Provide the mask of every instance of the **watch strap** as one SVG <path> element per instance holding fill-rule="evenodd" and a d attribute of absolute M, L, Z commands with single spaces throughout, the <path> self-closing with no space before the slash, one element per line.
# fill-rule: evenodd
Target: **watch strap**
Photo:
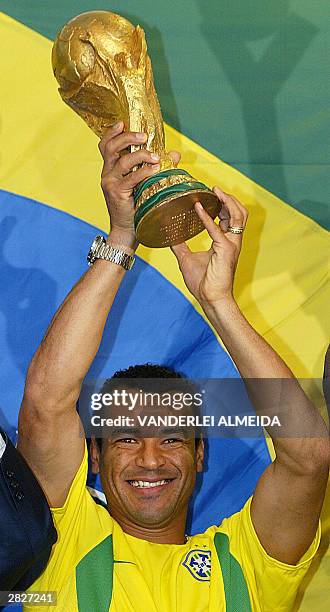
<path fill-rule="evenodd" d="M 93 253 L 91 263 L 98 259 L 106 260 L 121 266 L 126 270 L 130 270 L 133 266 L 135 261 L 135 257 L 121 250 L 121 249 L 107 244 L 104 237 L 96 237 L 100 239 L 98 244 Z"/>

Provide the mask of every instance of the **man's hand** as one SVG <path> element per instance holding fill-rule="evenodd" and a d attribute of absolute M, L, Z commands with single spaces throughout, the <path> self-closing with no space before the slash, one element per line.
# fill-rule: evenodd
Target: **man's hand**
<path fill-rule="evenodd" d="M 137 244 L 134 227 L 134 204 L 133 191 L 136 186 L 160 170 L 159 156 L 143 148 L 131 153 L 127 152 L 130 146 L 140 147 L 147 141 L 146 133 L 124 132 L 124 122 L 119 122 L 118 124 L 110 128 L 99 144 L 99 149 L 102 155 L 104 162 L 101 179 L 101 184 L 110 216 L 111 230 L 110 242 L 114 241 L 128 247 L 136 248 Z M 170 152 L 173 163 L 177 164 L 180 158 L 180 154 L 176 152 Z"/>
<path fill-rule="evenodd" d="M 328 432 L 321 417 L 302 391 L 290 370 L 278 355 L 247 321 L 233 298 L 233 284 L 236 267 L 241 248 L 242 234 L 235 234 L 225 231 L 230 226 L 246 227 L 247 211 L 236 199 L 215 188 L 215 192 L 224 205 L 220 213 L 220 228 L 197 203 L 195 209 L 213 241 L 208 252 L 192 253 L 186 244 L 171 247 L 177 258 L 187 287 L 200 303 L 211 323 L 219 335 L 243 378 L 257 414 L 273 416 L 273 402 L 266 402 L 262 386 L 255 383 L 259 379 L 275 379 L 277 389 L 282 379 L 290 379 L 290 398 L 286 392 L 286 406 L 279 405 L 277 415 L 284 408 L 286 413 L 288 430 L 295 431 L 295 422 L 304 423 L 311 437 L 272 436 L 277 459 L 263 472 L 255 491 L 251 507 L 251 518 L 260 542 L 269 555 L 285 563 L 296 564 L 309 547 L 315 535 L 328 479 L 329 455 Z"/>
<path fill-rule="evenodd" d="M 213 306 L 224 298 L 232 298 L 234 276 L 241 248 L 242 234 L 234 234 L 227 231 L 228 226 L 245 227 L 249 213 L 234 197 L 227 194 L 215 186 L 214 191 L 223 205 L 219 215 L 220 221 L 219 227 L 198 202 L 194 205 L 196 212 L 203 223 L 213 242 L 209 250 L 202 252 L 192 252 L 185 243 L 173 246 L 172 250 L 177 258 L 186 285 L 189 290 L 203 307 Z"/>

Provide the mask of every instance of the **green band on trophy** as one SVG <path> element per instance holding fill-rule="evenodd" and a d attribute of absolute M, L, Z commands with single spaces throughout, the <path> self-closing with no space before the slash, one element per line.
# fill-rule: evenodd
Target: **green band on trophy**
<path fill-rule="evenodd" d="M 197 182 L 187 182 L 170 186 L 158 192 L 153 196 L 147 199 L 138 209 L 135 214 L 134 219 L 135 230 L 139 223 L 146 213 L 150 211 L 154 206 L 163 201 L 173 194 L 177 193 L 178 194 L 196 190 L 205 191 L 209 191 L 204 184 L 196 181 Z"/>
<path fill-rule="evenodd" d="M 134 193 L 134 199 L 137 206 L 138 202 L 144 190 L 145 190 L 154 184 L 158 182 L 163 178 L 166 178 L 170 176 L 183 175 L 190 176 L 188 172 L 180 169 L 170 169 L 156 174 L 139 184 Z"/>

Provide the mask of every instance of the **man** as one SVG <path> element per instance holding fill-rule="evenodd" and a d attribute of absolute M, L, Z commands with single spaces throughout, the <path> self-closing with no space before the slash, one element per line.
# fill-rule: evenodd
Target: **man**
<path fill-rule="evenodd" d="M 87 452 L 81 424 L 76 408 L 83 380 L 97 352 L 107 318 L 131 257 L 137 248 L 133 224 L 134 207 L 133 192 L 135 185 L 159 170 L 158 160 L 144 149 L 127 154 L 128 146 L 146 143 L 146 135 L 123 132 L 123 122 L 111 128 L 99 145 L 103 158 L 102 186 L 110 215 L 111 231 L 106 243 L 117 250 L 108 254 L 111 261 L 98 258 L 70 293 L 56 314 L 29 367 L 19 421 L 19 447 L 36 474 L 48 498 L 59 537 L 47 569 L 32 589 L 57 591 L 57 609 L 64 612 L 108 612 L 182 611 L 229 610 L 278 611 L 291 609 L 299 585 L 318 546 L 320 534 L 318 524 L 328 476 L 329 450 L 326 428 L 321 418 L 300 389 L 291 372 L 282 360 L 248 323 L 233 298 L 233 281 L 248 211 L 235 199 L 215 187 L 215 192 L 228 211 L 229 227 L 222 220 L 218 227 L 198 203 L 194 206 L 213 242 L 208 252 L 192 253 L 184 243 L 173 248 L 186 284 L 221 337 L 248 386 L 251 380 L 261 378 L 290 379 L 296 398 L 294 419 L 313 424 L 314 438 L 274 438 L 276 460 L 265 470 L 252 497 L 240 512 L 200 535 L 187 538 L 184 533 L 188 502 L 194 488 L 196 472 L 203 470 L 203 442 L 187 436 L 165 435 L 146 437 L 119 431 L 102 442 L 102 449 L 92 440 L 91 456 L 94 472 L 99 471 L 107 501 L 107 510 L 96 504 L 86 489 Z M 178 154 L 172 152 L 173 160 L 178 161 Z"/>
<path fill-rule="evenodd" d="M 57 538 L 50 511 L 45 497 L 39 484 L 23 458 L 14 446 L 4 431 L 0 427 L 0 572 L 0 590 L 4 591 L 17 590 L 25 590 L 35 581 L 45 568 L 51 552 L 52 546 Z"/>

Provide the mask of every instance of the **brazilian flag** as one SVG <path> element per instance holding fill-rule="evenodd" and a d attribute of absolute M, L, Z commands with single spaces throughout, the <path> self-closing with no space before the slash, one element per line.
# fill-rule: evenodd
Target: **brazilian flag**
<path fill-rule="evenodd" d="M 119 13 L 145 30 L 164 119 L 167 148 L 182 151 L 181 167 L 212 188 L 216 184 L 242 201 L 250 211 L 235 288 L 239 306 L 259 333 L 271 343 L 299 378 L 321 378 L 329 331 L 326 315 L 329 309 L 328 253 L 329 207 L 325 198 L 329 190 L 328 110 L 329 90 L 327 50 L 329 11 L 325 3 L 302 0 L 191 0 L 159 2 L 148 0 L 32 0 L 0 0 L 1 51 L 0 268 L 0 415 L 3 426 L 14 436 L 27 367 L 55 310 L 86 267 L 85 255 L 97 231 L 108 232 L 108 218 L 100 188 L 101 159 L 94 134 L 60 99 L 50 63 L 52 40 L 65 21 L 86 10 L 104 9 Z M 140 246 L 136 265 L 127 276 L 117 296 L 100 350 L 89 375 L 93 378 L 110 376 L 116 370 L 132 363 L 152 362 L 168 364 L 193 377 L 237 377 L 236 368 L 185 286 L 170 249 L 148 249 Z M 240 509 L 270 461 L 272 450 L 263 438 L 251 440 L 210 440 L 208 466 L 191 513 L 191 528 L 194 533 Z M 330 553 L 327 547 L 330 528 L 330 498 L 322 511 L 323 537 L 320 551 L 298 597 L 296 610 L 326 612 L 329 608 Z M 193 249 L 207 248 L 209 241 L 205 231 L 190 242 Z"/>

